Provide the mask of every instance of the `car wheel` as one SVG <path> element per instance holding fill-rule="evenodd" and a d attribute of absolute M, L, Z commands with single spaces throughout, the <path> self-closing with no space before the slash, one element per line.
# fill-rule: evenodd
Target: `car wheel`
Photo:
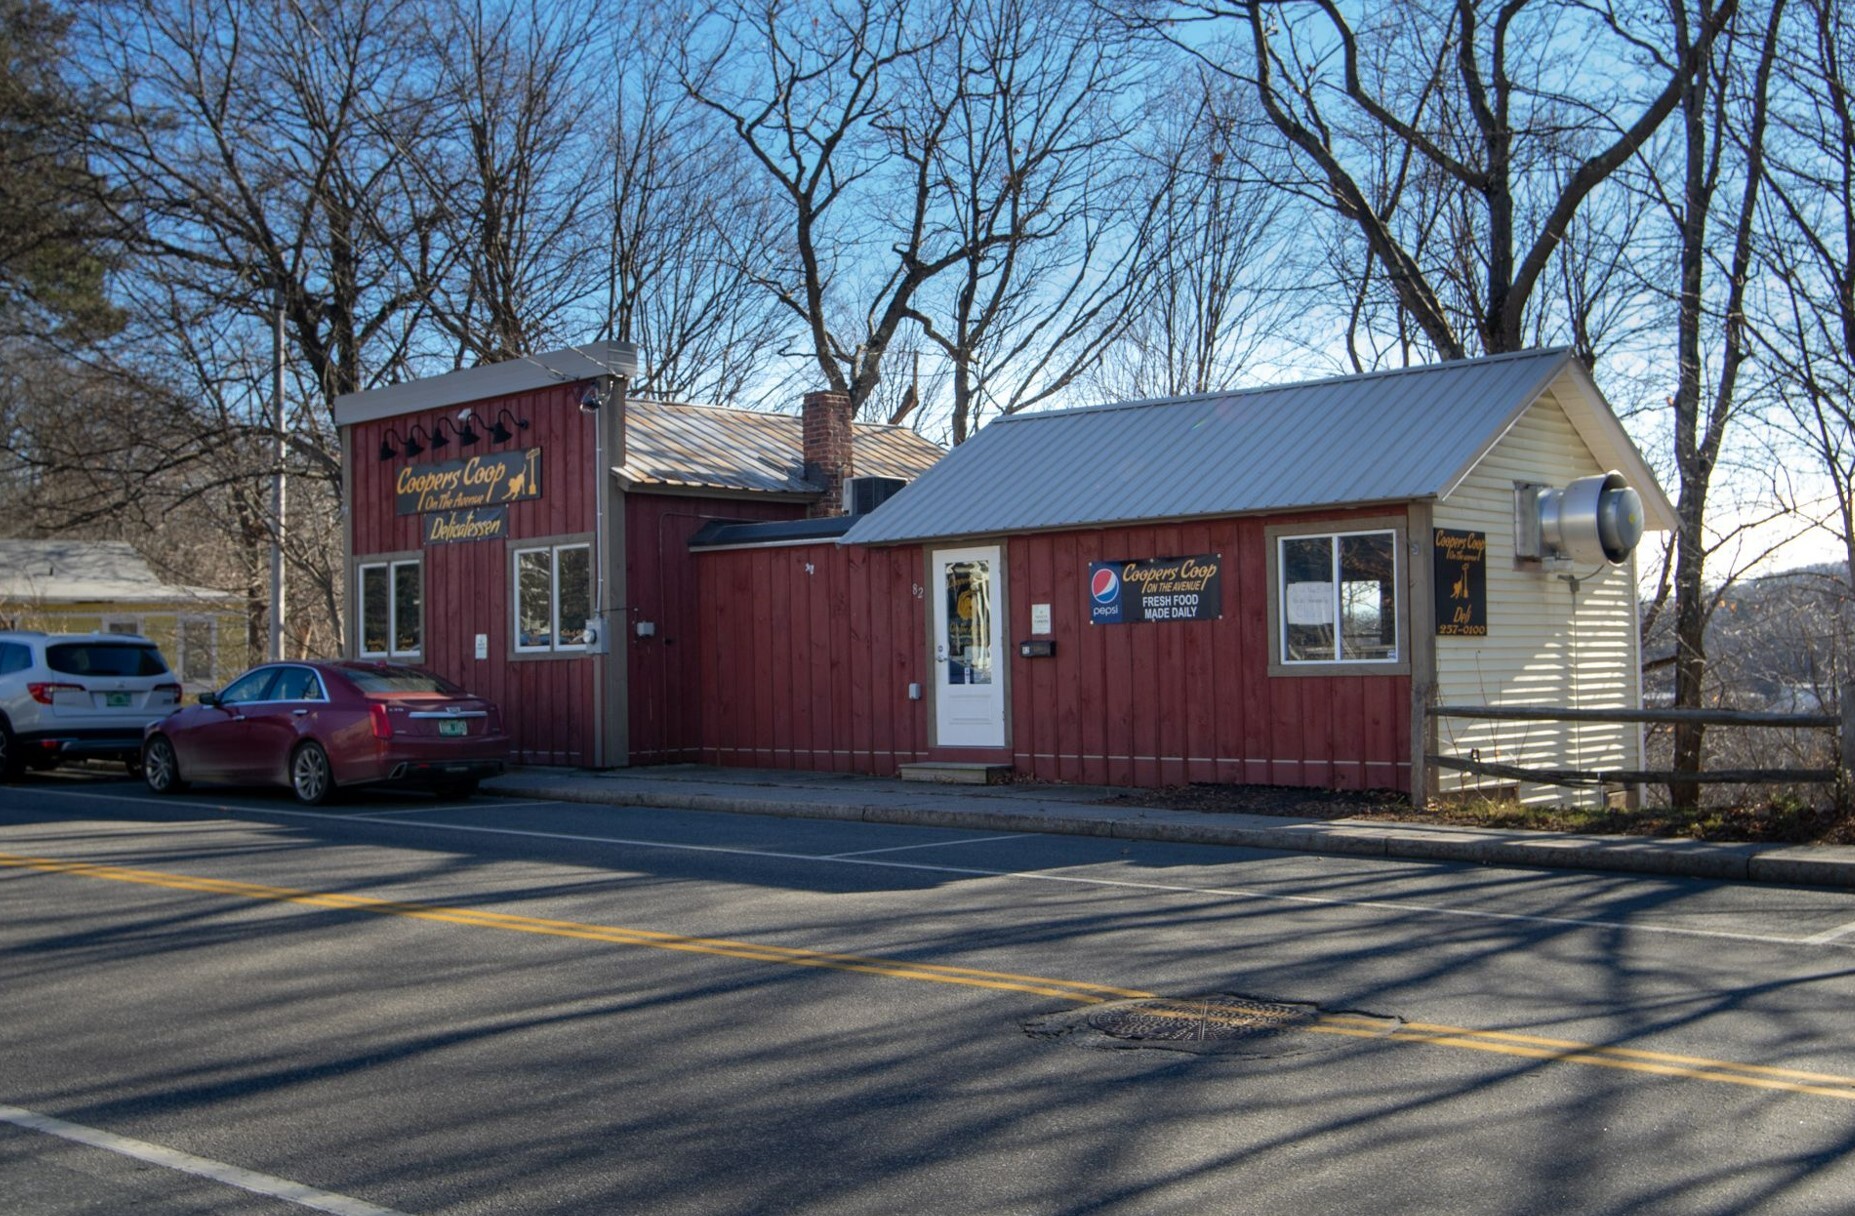
<path fill-rule="evenodd" d="M 436 781 L 433 786 L 434 793 L 441 799 L 454 800 L 467 800 L 476 793 L 479 784 L 477 778 L 451 778 Z"/>
<path fill-rule="evenodd" d="M 156 735 L 145 744 L 141 763 L 142 777 L 153 793 L 164 795 L 181 793 L 186 789 L 187 783 L 181 778 L 176 753 L 172 743 L 163 736 Z"/>
<path fill-rule="evenodd" d="M 0 781 L 17 780 L 21 769 L 18 744 L 7 722 L 0 718 Z"/>
<path fill-rule="evenodd" d="M 299 746 L 292 756 L 289 771 L 291 788 L 300 802 L 309 805 L 322 805 L 330 800 L 336 790 L 328 755 L 319 743 L 308 741 Z"/>

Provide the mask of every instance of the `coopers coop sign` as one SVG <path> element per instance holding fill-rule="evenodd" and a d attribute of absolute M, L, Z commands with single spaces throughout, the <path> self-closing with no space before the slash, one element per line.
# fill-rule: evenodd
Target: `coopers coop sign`
<path fill-rule="evenodd" d="M 1092 624 L 1129 623 L 1171 620 L 1213 620 L 1221 615 L 1221 554 L 1091 563 L 1090 572 L 1090 620 Z"/>
<path fill-rule="evenodd" d="M 541 449 L 537 447 L 517 451 L 479 455 L 462 460 L 401 468 L 396 481 L 396 512 L 402 516 L 440 511 L 463 511 L 540 497 Z"/>

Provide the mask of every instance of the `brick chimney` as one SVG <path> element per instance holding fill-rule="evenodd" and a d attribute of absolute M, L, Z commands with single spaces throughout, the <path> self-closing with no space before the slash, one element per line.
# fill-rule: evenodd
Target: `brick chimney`
<path fill-rule="evenodd" d="M 850 402 L 847 393 L 831 391 L 805 393 L 802 409 L 804 479 L 822 486 L 824 493 L 808 510 L 808 517 L 844 515 L 843 482 L 854 475 Z"/>

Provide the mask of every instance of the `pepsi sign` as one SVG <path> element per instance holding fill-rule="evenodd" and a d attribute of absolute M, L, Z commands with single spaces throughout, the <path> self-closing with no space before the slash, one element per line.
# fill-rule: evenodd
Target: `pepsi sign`
<path fill-rule="evenodd" d="M 1129 623 L 1174 620 L 1211 620 L 1221 617 L 1221 554 L 1090 563 L 1089 618 L 1092 624 Z"/>

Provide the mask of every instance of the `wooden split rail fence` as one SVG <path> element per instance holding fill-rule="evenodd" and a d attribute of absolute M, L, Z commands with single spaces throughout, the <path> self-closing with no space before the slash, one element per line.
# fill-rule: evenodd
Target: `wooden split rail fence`
<path fill-rule="evenodd" d="M 1855 760 L 1855 686 L 1844 687 L 1839 714 L 1802 714 L 1710 709 L 1573 709 L 1545 706 L 1495 706 L 1433 705 L 1426 708 L 1429 719 L 1454 718 L 1508 721 L 1596 722 L 1614 724 L 1698 724 L 1712 726 L 1823 729 L 1836 731 L 1836 765 L 1831 768 L 1722 769 L 1712 771 L 1535 769 L 1458 756 L 1426 755 L 1426 760 L 1437 768 L 1540 784 L 1565 785 L 1721 783 L 1726 784 L 1835 784 L 1846 790 L 1850 787 L 1850 766 Z"/>

